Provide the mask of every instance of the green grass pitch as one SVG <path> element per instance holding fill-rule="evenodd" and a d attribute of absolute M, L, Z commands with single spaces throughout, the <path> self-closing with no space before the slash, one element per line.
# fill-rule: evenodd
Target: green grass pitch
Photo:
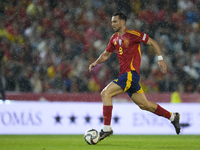
<path fill-rule="evenodd" d="M 200 135 L 114 135 L 103 140 L 96 145 L 88 145 L 84 140 L 82 135 L 0 135 L 0 150 L 200 150 Z"/>

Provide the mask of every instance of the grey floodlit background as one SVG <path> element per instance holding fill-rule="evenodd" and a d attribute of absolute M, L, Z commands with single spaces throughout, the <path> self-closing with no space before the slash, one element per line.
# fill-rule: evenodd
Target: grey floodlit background
<path fill-rule="evenodd" d="M 118 71 L 119 67 L 117 58 L 115 52 L 107 62 L 97 66 L 91 74 L 88 69 L 89 64 L 93 62 L 106 48 L 110 38 L 114 32 L 111 26 L 111 17 L 114 12 L 119 11 L 125 13 L 128 18 L 127 25 L 128 28 L 142 31 L 157 41 L 161 48 L 164 60 L 168 68 L 167 75 L 163 74 L 157 64 L 157 58 L 152 48 L 146 45 L 142 45 L 141 84 L 144 91 L 153 93 L 160 92 L 171 92 L 178 90 L 187 93 L 200 93 L 200 81 L 199 77 L 200 71 L 200 4 L 199 0 L 175 0 L 171 1 L 165 0 L 153 0 L 151 1 L 139 0 L 61 0 L 57 1 L 51 0 L 0 0 L 0 66 L 1 86 L 3 86 L 6 92 L 32 92 L 36 93 L 49 92 L 69 93 L 76 92 L 99 92 L 111 81 L 118 76 Z"/>

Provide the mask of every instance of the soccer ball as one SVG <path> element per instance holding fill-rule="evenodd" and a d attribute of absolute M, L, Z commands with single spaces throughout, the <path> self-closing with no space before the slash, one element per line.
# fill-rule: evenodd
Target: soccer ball
<path fill-rule="evenodd" d="M 86 142 L 87 143 L 90 145 L 94 145 L 98 143 L 99 141 L 100 136 L 99 132 L 95 129 L 90 129 L 86 131 L 84 135 L 84 139 Z"/>

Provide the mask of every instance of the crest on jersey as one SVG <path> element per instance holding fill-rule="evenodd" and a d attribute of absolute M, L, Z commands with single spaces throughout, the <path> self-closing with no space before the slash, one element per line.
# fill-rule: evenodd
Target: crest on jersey
<path fill-rule="evenodd" d="M 115 40 L 114 45 L 117 45 L 117 42 Z"/>
<path fill-rule="evenodd" d="M 129 46 L 129 41 L 126 37 L 124 40 L 124 44 L 126 48 Z"/>

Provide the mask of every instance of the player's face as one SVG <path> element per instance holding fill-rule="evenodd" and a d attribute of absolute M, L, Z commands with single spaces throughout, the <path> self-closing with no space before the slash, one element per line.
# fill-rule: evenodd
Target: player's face
<path fill-rule="evenodd" d="M 122 20 L 119 19 L 119 16 L 113 16 L 111 20 L 112 22 L 112 26 L 115 32 L 119 32 L 122 26 Z"/>

